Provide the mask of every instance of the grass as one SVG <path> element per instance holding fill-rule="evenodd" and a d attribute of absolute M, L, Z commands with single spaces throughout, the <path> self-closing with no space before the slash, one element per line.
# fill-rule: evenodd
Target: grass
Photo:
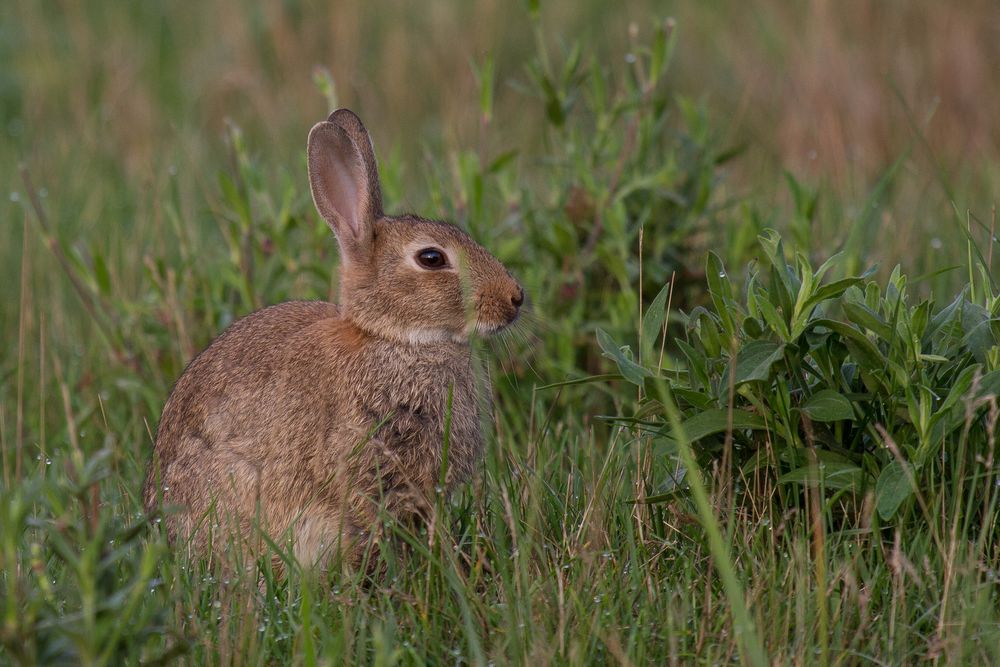
<path fill-rule="evenodd" d="M 998 348 L 991 183 L 1000 157 L 983 148 L 994 128 L 963 101 L 968 88 L 991 100 L 996 83 L 975 74 L 994 46 L 982 39 L 988 2 L 932 11 L 940 31 L 916 9 L 872 10 L 863 26 L 767 3 L 754 12 L 731 5 L 752 34 L 733 33 L 722 10 L 679 5 L 673 23 L 640 1 L 610 14 L 602 3 L 553 3 L 512 12 L 487 3 L 405 10 L 380 20 L 347 2 L 338 8 L 225 3 L 226 22 L 168 5 L 62 7 L 20 2 L 0 8 L 0 112 L 8 139 L 0 151 L 9 242 L 0 249 L 0 328 L 7 343 L 0 361 L 0 661 L 17 663 L 502 664 L 510 663 L 993 664 L 1000 662 L 1000 578 L 995 441 Z M 234 575 L 174 553 L 137 497 L 159 411 L 183 365 L 234 319 L 266 303 L 336 294 L 336 246 L 309 202 L 302 152 L 307 128 L 338 102 L 358 108 L 377 142 L 387 207 L 454 219 L 492 249 L 524 282 L 534 308 L 514 336 L 482 344 L 495 384 L 494 431 L 479 480 L 437 506 L 436 521 L 412 533 L 386 522 L 394 546 L 374 574 L 334 573 L 326 580 L 292 565 L 288 577 Z M 839 55 L 827 91 L 816 79 L 819 46 Z M 851 115 L 865 98 L 886 94 L 888 118 Z M 921 87 L 942 90 L 942 122 L 928 121 Z M 844 128 L 859 137 L 865 160 L 838 159 Z M 875 49 L 881 29 L 898 38 L 898 51 Z M 812 109 L 825 109 L 816 133 L 799 125 Z M 486 26 L 479 37 L 454 38 L 467 23 Z M 786 79 L 760 74 L 779 64 L 793 72 Z M 813 143 L 824 147 L 808 165 L 798 161 Z M 727 85 L 743 77 L 755 81 L 737 94 Z M 962 50 L 957 33 L 983 50 Z"/>

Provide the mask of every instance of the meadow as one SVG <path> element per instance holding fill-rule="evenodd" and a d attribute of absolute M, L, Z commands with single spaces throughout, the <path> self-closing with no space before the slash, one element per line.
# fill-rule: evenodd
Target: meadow
<path fill-rule="evenodd" d="M 0 167 L 5 244 L 0 244 L 0 664 L 833 664 L 1000 664 L 1000 463 L 995 452 L 1000 386 L 1000 288 L 994 278 L 1000 135 L 993 113 L 1000 103 L 1000 22 L 992 2 L 660 2 L 388 3 L 375 12 L 365 2 L 67 3 L 17 1 L 0 6 Z M 336 299 L 338 250 L 309 198 L 304 150 L 308 128 L 341 105 L 363 116 L 379 153 L 386 208 L 454 220 L 490 249 L 523 281 L 531 307 L 510 335 L 476 343 L 494 382 L 493 427 L 480 477 L 451 498 L 439 497 L 433 522 L 414 531 L 385 521 L 393 545 L 370 570 L 318 576 L 275 547 L 289 574 L 277 579 L 268 567 L 239 576 L 177 554 L 142 508 L 140 489 L 162 403 L 187 362 L 233 320 L 262 306 L 293 298 Z"/>

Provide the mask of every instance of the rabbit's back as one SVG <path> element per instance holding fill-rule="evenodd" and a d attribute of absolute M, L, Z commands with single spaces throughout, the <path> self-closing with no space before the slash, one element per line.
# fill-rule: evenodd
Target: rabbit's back
<path fill-rule="evenodd" d="M 150 512 L 161 503 L 183 509 L 166 517 L 169 535 L 188 537 L 195 525 L 210 523 L 205 514 L 216 507 L 238 521 L 241 532 L 247 530 L 262 491 L 280 470 L 282 458 L 271 453 L 266 443 L 281 447 L 283 441 L 293 441 L 302 430 L 314 429 L 317 414 L 311 415 L 302 408 L 309 398 L 301 392 L 287 394 L 289 360 L 302 353 L 301 334 L 320 321 L 337 321 L 340 312 L 334 304 L 318 301 L 296 301 L 265 308 L 236 321 L 189 364 L 172 391 L 161 416 L 156 436 L 154 464 L 150 467 L 144 487 L 144 501 Z M 200 551 L 209 536 L 194 536 L 195 549 Z"/>

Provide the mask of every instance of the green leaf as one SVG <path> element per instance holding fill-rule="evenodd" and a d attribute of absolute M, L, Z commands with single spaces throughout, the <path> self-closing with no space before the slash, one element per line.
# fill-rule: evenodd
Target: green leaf
<path fill-rule="evenodd" d="M 793 201 L 796 212 L 803 220 L 811 222 L 814 218 L 819 197 L 819 193 L 811 190 L 797 180 L 791 172 L 786 170 L 784 173 L 787 185 L 788 185 L 793 197 Z"/>
<path fill-rule="evenodd" d="M 730 411 L 726 409 L 710 409 L 697 414 L 684 421 L 682 426 L 685 435 L 692 443 L 708 436 L 728 431 L 730 426 Z M 731 416 L 733 429 L 767 430 L 767 424 L 759 415 L 743 410 L 734 409 Z M 668 436 L 672 431 L 668 428 L 663 433 Z"/>
<path fill-rule="evenodd" d="M 849 462 L 821 461 L 817 464 L 809 464 L 798 468 L 787 473 L 779 478 L 779 483 L 795 483 L 810 486 L 820 484 L 830 490 L 840 490 L 859 486 L 864 477 L 864 472 L 858 465 Z"/>
<path fill-rule="evenodd" d="M 756 339 L 757 338 L 761 338 L 764 334 L 764 330 L 759 319 L 749 316 L 744 319 L 742 325 L 743 330 L 748 337 Z"/>
<path fill-rule="evenodd" d="M 251 225 L 251 216 L 249 207 L 246 200 L 241 194 L 237 186 L 230 176 L 224 172 L 219 172 L 218 177 L 218 182 L 224 198 L 229 205 L 231 209 L 238 217 L 244 228 L 249 228 Z"/>
<path fill-rule="evenodd" d="M 692 387 L 697 389 L 700 388 L 709 389 L 712 385 L 709 375 L 707 358 L 701 351 L 690 345 L 680 338 L 675 341 L 686 360 Z"/>
<path fill-rule="evenodd" d="M 900 505 L 912 495 L 913 491 L 909 477 L 908 465 L 897 460 L 892 460 L 881 472 L 876 484 L 876 504 L 879 515 L 884 520 L 888 520 L 896 514 Z"/>
<path fill-rule="evenodd" d="M 811 327 L 823 327 L 831 330 L 842 337 L 845 343 L 852 343 L 848 347 L 855 359 L 861 366 L 870 370 L 880 370 L 887 364 L 886 360 L 881 352 L 867 337 L 862 331 L 848 324 L 826 319 L 819 319 L 811 322 Z"/>
<path fill-rule="evenodd" d="M 657 27 L 651 50 L 649 76 L 651 83 L 656 83 L 663 75 L 672 59 L 673 52 L 676 46 L 678 30 L 664 23 Z"/>
<path fill-rule="evenodd" d="M 750 341 L 740 350 L 737 356 L 735 378 L 737 384 L 759 380 L 767 380 L 770 374 L 771 367 L 783 357 L 785 344 L 780 344 L 769 341 Z"/>
<path fill-rule="evenodd" d="M 480 111 L 483 117 L 487 122 L 492 120 L 494 92 L 494 65 L 492 55 L 487 55 L 480 68 L 476 69 L 476 74 L 480 88 Z"/>
<path fill-rule="evenodd" d="M 851 321 L 873 332 L 885 341 L 890 341 L 893 337 L 892 328 L 875 312 L 862 303 L 856 301 L 845 299 L 842 304 L 844 312 Z"/>
<path fill-rule="evenodd" d="M 946 328 L 946 333 L 951 327 L 960 313 L 962 304 L 965 300 L 965 294 L 961 293 L 947 306 L 938 312 L 932 317 L 928 326 L 924 332 L 922 340 L 925 344 L 942 327 Z"/>
<path fill-rule="evenodd" d="M 111 290 L 111 283 L 110 274 L 102 255 L 95 251 L 93 257 L 94 276 L 100 293 L 104 295 L 109 295 Z"/>
<path fill-rule="evenodd" d="M 967 395 L 972 385 L 973 377 L 981 368 L 977 363 L 964 368 L 960 373 L 951 383 L 951 388 L 946 398 L 940 405 L 934 417 L 935 421 L 945 414 Z"/>
<path fill-rule="evenodd" d="M 515 149 L 503 153 L 496 157 L 489 165 L 487 169 L 487 173 L 494 174 L 500 171 L 513 161 L 518 155 L 519 151 Z"/>
<path fill-rule="evenodd" d="M 661 333 L 666 314 L 666 305 L 670 290 L 670 282 L 663 286 L 646 311 L 643 316 L 642 325 L 643 342 L 647 349 L 655 349 L 655 344 Z"/>
<path fill-rule="evenodd" d="M 829 422 L 844 420 L 853 420 L 855 416 L 851 402 L 843 395 L 832 389 L 822 389 L 811 396 L 800 408 L 812 421 Z"/>
<path fill-rule="evenodd" d="M 911 330 L 912 334 L 917 340 L 921 340 L 928 324 L 932 305 L 931 301 L 925 300 L 918 305 L 912 312 L 911 317 Z"/>
<path fill-rule="evenodd" d="M 862 278 L 852 277 L 838 280 L 822 286 L 815 291 L 806 301 L 804 305 L 803 312 L 807 314 L 812 307 L 824 301 L 837 298 L 843 294 L 848 288 L 859 285 L 863 281 Z"/>
<path fill-rule="evenodd" d="M 722 322 L 723 327 L 728 338 L 732 338 L 735 334 L 735 326 L 731 314 L 733 298 L 732 287 L 721 259 L 718 255 L 710 251 L 706 261 L 706 273 L 709 290 L 718 315 Z"/>
<path fill-rule="evenodd" d="M 615 361 L 623 377 L 630 382 L 640 387 L 643 386 L 644 378 L 653 376 L 650 371 L 631 360 L 615 342 L 609 334 L 599 328 L 596 331 L 597 340 L 605 356 Z"/>
<path fill-rule="evenodd" d="M 788 341 L 791 337 L 789 329 L 786 322 L 778 311 L 775 305 L 771 303 L 769 299 L 770 293 L 762 290 L 757 294 L 757 304 L 763 318 L 774 332 L 783 340 Z"/>
<path fill-rule="evenodd" d="M 978 363 L 986 363 L 986 356 L 988 351 L 997 344 L 992 325 L 998 320 L 986 319 L 973 326 L 964 337 L 963 343 L 969 350 Z"/>
<path fill-rule="evenodd" d="M 709 357 L 717 357 L 722 350 L 722 341 L 719 336 L 719 328 L 711 314 L 704 308 L 699 306 L 693 310 L 688 318 L 688 328 L 695 332 L 694 340 L 699 343 Z"/>
<path fill-rule="evenodd" d="M 997 370 L 984 374 L 980 380 L 979 386 L 980 388 L 979 395 L 984 396 L 991 395 L 996 396 L 1000 396 L 1000 370 Z"/>
<path fill-rule="evenodd" d="M 714 397 L 706 393 L 681 387 L 675 387 L 671 390 L 676 397 L 699 409 L 704 410 L 708 409 L 714 402 Z"/>
<path fill-rule="evenodd" d="M 617 380 L 621 379 L 621 374 L 601 374 L 562 381 L 536 387 L 540 391 L 563 387 L 583 384 L 600 383 L 604 383 L 613 380 Z"/>
<path fill-rule="evenodd" d="M 772 291 L 779 286 L 784 288 L 778 296 L 787 312 L 791 310 L 793 296 L 799 294 L 800 282 L 785 259 L 783 246 L 780 234 L 772 229 L 767 229 L 758 236 L 759 243 L 770 261 L 773 274 L 777 279 L 771 286 Z"/>

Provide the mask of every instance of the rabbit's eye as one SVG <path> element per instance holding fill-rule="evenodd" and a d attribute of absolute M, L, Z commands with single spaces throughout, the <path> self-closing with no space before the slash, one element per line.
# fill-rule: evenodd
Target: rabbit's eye
<path fill-rule="evenodd" d="M 443 252 L 435 248 L 426 248 L 419 251 L 416 256 L 417 262 L 423 267 L 427 269 L 440 269 L 448 267 L 447 257 Z"/>

